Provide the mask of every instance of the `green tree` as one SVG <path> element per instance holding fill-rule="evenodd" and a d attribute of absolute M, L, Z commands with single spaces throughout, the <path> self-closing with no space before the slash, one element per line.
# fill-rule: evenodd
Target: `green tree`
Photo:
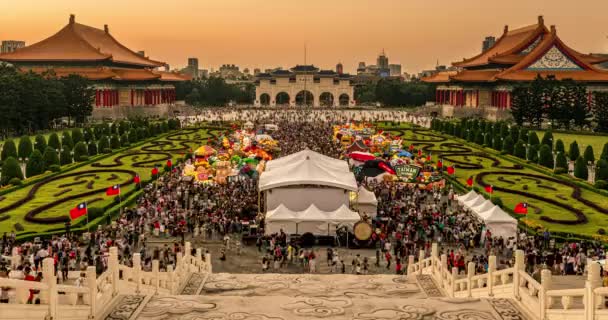
<path fill-rule="evenodd" d="M 528 136 L 528 144 L 531 145 L 539 145 L 540 143 L 537 133 L 535 131 L 531 131 Z"/>
<path fill-rule="evenodd" d="M 120 140 L 116 134 L 114 134 L 111 136 L 111 140 L 110 143 L 112 149 L 119 149 L 121 146 Z"/>
<path fill-rule="evenodd" d="M 92 102 L 95 95 L 94 89 L 90 86 L 90 82 L 86 79 L 76 74 L 72 74 L 62 79 L 64 87 L 64 95 L 66 100 L 68 120 L 73 119 L 78 123 L 84 123 L 87 117 L 92 114 Z"/>
<path fill-rule="evenodd" d="M 493 149 L 498 150 L 502 150 L 503 144 L 503 138 L 499 136 L 494 136 L 493 139 Z"/>
<path fill-rule="evenodd" d="M 28 158 L 31 153 L 32 155 L 33 148 L 31 140 L 29 136 L 25 135 L 20 138 L 19 142 L 19 146 L 18 155 L 21 160 L 22 158 L 24 162 L 26 158 Z"/>
<path fill-rule="evenodd" d="M 484 140 L 484 147 L 492 147 L 492 134 L 490 133 L 485 133 Z"/>
<path fill-rule="evenodd" d="M 82 140 L 75 145 L 74 150 L 74 161 L 76 162 L 80 162 L 84 161 L 88 159 L 88 150 L 86 145 Z"/>
<path fill-rule="evenodd" d="M 541 142 L 542 145 L 548 145 L 552 150 L 553 148 L 553 135 L 551 131 L 552 130 L 547 130 L 544 134 L 542 139 Z"/>
<path fill-rule="evenodd" d="M 559 152 L 556 157 L 555 171 L 557 171 L 568 172 L 568 168 L 569 168 L 567 159 L 565 153 Z"/>
<path fill-rule="evenodd" d="M 550 146 L 546 144 L 542 144 L 540 148 L 538 163 L 542 166 L 552 169 L 553 169 L 554 165 L 553 157 Z"/>
<path fill-rule="evenodd" d="M 482 130 L 477 130 L 476 132 L 475 139 L 475 143 L 481 146 L 482 145 L 484 144 L 484 134 Z"/>
<path fill-rule="evenodd" d="M 528 141 L 529 137 L 529 133 L 528 129 L 524 128 L 521 128 L 519 132 L 518 139 L 524 141 L 525 144 Z"/>
<path fill-rule="evenodd" d="M 595 119 L 596 126 L 595 127 L 596 131 L 603 132 L 608 132 L 608 92 L 594 92 L 594 99 L 593 108 Z"/>
<path fill-rule="evenodd" d="M 578 156 L 575 162 L 574 171 L 574 176 L 581 179 L 586 180 L 588 179 L 588 171 L 587 164 L 583 158 L 584 157 Z"/>
<path fill-rule="evenodd" d="M 581 83 L 570 80 L 563 80 L 569 82 L 568 89 L 570 92 L 570 108 L 572 116 L 573 121 L 575 125 L 582 129 L 590 124 L 590 120 L 591 116 L 590 111 L 591 109 L 589 104 L 587 90 L 586 86 Z"/>
<path fill-rule="evenodd" d="M 64 131 L 62 135 L 62 142 L 61 144 L 65 150 L 66 149 L 72 150 L 74 145 L 71 135 L 69 131 Z"/>
<path fill-rule="evenodd" d="M 94 156 L 98 154 L 97 145 L 98 144 L 94 141 L 90 141 L 88 145 L 88 152 L 89 156 Z"/>
<path fill-rule="evenodd" d="M 538 162 L 538 158 L 539 146 L 537 145 L 529 145 L 528 148 L 527 157 L 528 161 L 530 161 L 536 163 Z"/>
<path fill-rule="evenodd" d="M 570 145 L 568 153 L 569 158 L 571 161 L 575 161 L 580 155 L 580 153 L 578 145 L 576 141 L 573 141 Z"/>
<path fill-rule="evenodd" d="M 59 139 L 58 134 L 53 132 L 49 137 L 48 142 L 48 146 L 53 148 L 57 150 L 61 149 L 61 144 Z"/>
<path fill-rule="evenodd" d="M 529 112 L 528 107 L 530 104 L 530 89 L 526 86 L 519 85 L 514 88 L 512 92 L 511 113 L 515 122 L 520 126 L 524 124 L 526 120 L 529 120 Z"/>
<path fill-rule="evenodd" d="M 555 144 L 555 148 L 554 148 L 556 152 L 560 152 L 564 154 L 566 153 L 565 151 L 565 147 L 563 141 L 561 139 L 557 139 L 556 143 Z"/>
<path fill-rule="evenodd" d="M 27 177 L 31 177 L 44 173 L 45 169 L 45 162 L 42 155 L 38 150 L 34 150 L 31 154 L 27 162 L 26 167 L 26 175 Z"/>
<path fill-rule="evenodd" d="M 608 161 L 604 159 L 600 159 L 597 163 L 596 176 L 596 180 L 608 180 Z"/>
<path fill-rule="evenodd" d="M 606 142 L 603 147 L 602 152 L 600 156 L 600 159 L 604 159 L 608 161 L 608 142 Z"/>
<path fill-rule="evenodd" d="M 1 180 L 3 185 L 6 185 L 11 179 L 16 178 L 23 181 L 23 173 L 19 164 L 15 157 L 9 157 L 3 160 L 2 169 L 2 173 Z"/>
<path fill-rule="evenodd" d="M 508 135 L 504 140 L 503 142 L 502 151 L 508 154 L 513 154 L 514 152 L 514 146 L 513 141 L 510 135 Z"/>
<path fill-rule="evenodd" d="M 133 129 L 130 130 L 128 135 L 129 139 L 129 141 L 131 144 L 135 143 L 139 140 L 137 132 L 137 130 L 133 128 Z"/>
<path fill-rule="evenodd" d="M 590 163 L 588 162 L 594 163 L 595 161 L 594 153 L 593 149 L 591 145 L 588 145 L 585 149 L 583 156 L 584 159 L 586 163 Z"/>
<path fill-rule="evenodd" d="M 46 140 L 44 136 L 39 134 L 35 137 L 34 148 L 42 153 L 46 150 L 47 146 L 47 144 Z"/>
<path fill-rule="evenodd" d="M 522 159 L 526 159 L 526 149 L 524 145 L 524 141 L 520 140 L 518 140 L 514 147 L 513 155 L 517 157 Z"/>
<path fill-rule="evenodd" d="M 45 168 L 49 168 L 53 165 L 60 165 L 60 161 L 59 157 L 57 153 L 54 148 L 48 147 L 47 147 L 44 152 L 43 156 L 45 167 Z"/>
<path fill-rule="evenodd" d="M 11 139 L 9 139 L 4 142 L 2 149 L 1 155 L 2 161 L 6 160 L 10 157 L 17 158 L 17 150 L 14 141 Z"/>
<path fill-rule="evenodd" d="M 60 153 L 60 161 L 61 165 L 65 165 L 70 164 L 73 162 L 72 157 L 72 152 L 71 150 L 67 148 L 63 148 L 61 152 Z"/>
<path fill-rule="evenodd" d="M 120 138 L 120 142 L 122 147 L 125 147 L 130 145 L 128 135 L 127 133 L 123 133 Z"/>
<path fill-rule="evenodd" d="M 88 127 L 84 129 L 84 140 L 88 142 L 93 141 L 95 140 L 95 136 L 92 128 Z"/>
<path fill-rule="evenodd" d="M 526 119 L 532 126 L 539 127 L 541 126 L 544 112 L 546 107 L 546 103 L 545 99 L 547 92 L 547 84 L 545 78 L 544 80 L 539 74 L 536 79 L 530 84 L 528 103 L 526 109 Z"/>
<path fill-rule="evenodd" d="M 84 136 L 80 128 L 74 128 L 71 133 L 72 139 L 73 144 L 76 145 L 78 142 L 85 141 Z"/>
<path fill-rule="evenodd" d="M 519 132 L 520 128 L 516 125 L 512 125 L 510 129 L 510 135 L 512 139 L 512 141 L 518 141 L 519 139 Z"/>
<path fill-rule="evenodd" d="M 110 144 L 109 140 L 107 136 L 101 136 L 98 143 L 98 149 L 100 153 L 110 153 L 112 149 L 110 148 Z"/>

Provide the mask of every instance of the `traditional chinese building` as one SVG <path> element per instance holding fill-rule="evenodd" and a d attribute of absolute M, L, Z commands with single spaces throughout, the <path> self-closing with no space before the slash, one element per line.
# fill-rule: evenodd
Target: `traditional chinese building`
<path fill-rule="evenodd" d="M 59 77 L 76 74 L 93 81 L 95 92 L 93 118 L 107 117 L 116 118 L 123 117 L 132 112 L 144 112 L 148 114 L 162 114 L 168 112 L 168 107 L 175 102 L 175 82 L 187 80 L 187 76 L 175 73 L 156 70 L 166 64 L 150 59 L 131 50 L 116 40 L 110 33 L 107 24 L 103 30 L 76 23 L 75 16 L 71 15 L 68 24 L 54 35 L 37 43 L 18 49 L 13 52 L 0 55 L 0 61 L 12 64 L 24 72 L 32 71 L 38 73 L 52 71 Z"/>
<path fill-rule="evenodd" d="M 487 117 L 494 119 L 506 114 L 511 105 L 511 92 L 517 83 L 533 81 L 537 76 L 552 77 L 558 80 L 569 79 L 583 83 L 587 86 L 589 93 L 599 90 L 608 90 L 608 71 L 601 69 L 598 65 L 608 60 L 605 55 L 583 54 L 567 46 L 558 36 L 555 26 L 545 27 L 543 16 L 539 16 L 537 24 L 511 30 L 506 25 L 503 33 L 489 49 L 476 56 L 453 63 L 457 70 L 441 72 L 421 80 L 437 84 L 435 103 L 442 106 L 444 115 L 452 115 L 458 112 L 457 108 L 475 108 L 484 112 Z"/>
<path fill-rule="evenodd" d="M 329 70 L 321 70 L 311 65 L 299 65 L 288 70 L 276 70 L 269 73 L 261 73 L 256 76 L 256 93 L 255 106 L 312 106 L 316 107 L 323 106 L 329 107 L 348 106 L 354 106 L 354 87 L 351 81 L 352 76 L 342 73 L 342 74 Z"/>

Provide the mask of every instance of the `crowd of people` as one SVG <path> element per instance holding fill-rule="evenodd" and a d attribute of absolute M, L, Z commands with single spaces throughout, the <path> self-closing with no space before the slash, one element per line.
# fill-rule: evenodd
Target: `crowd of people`
<path fill-rule="evenodd" d="M 597 260 L 605 259 L 605 252 L 600 243 L 586 242 L 556 244 L 548 234 L 533 236 L 523 234 L 507 239 L 495 237 L 478 221 L 455 201 L 457 196 L 451 188 L 427 190 L 390 182 L 364 182 L 365 186 L 376 194 L 378 201 L 378 217 L 371 221 L 374 231 L 370 243 L 359 244 L 370 248 L 375 257 L 362 254 L 346 254 L 341 248 L 309 247 L 292 240 L 284 233 L 266 236 L 259 232 L 256 240 L 262 272 L 279 271 L 286 266 L 298 266 L 301 271 L 319 272 L 321 260 L 330 272 L 365 274 L 387 270 L 398 274 L 403 273 L 410 255 L 417 257 L 420 249 L 430 254 L 431 242 L 440 243 L 440 253 L 448 255 L 448 264 L 464 273 L 468 262 L 474 262 L 479 273 L 487 269 L 489 255 L 497 255 L 499 268 L 512 265 L 514 248 L 525 250 L 527 271 L 537 275 L 540 265 L 546 265 L 557 274 L 575 274 L 584 272 L 588 257 Z M 38 281 L 43 259 L 53 257 L 59 281 L 75 281 L 67 279 L 70 271 L 75 271 L 77 284 L 82 282 L 82 271 L 88 266 L 95 266 L 98 275 L 107 268 L 108 251 L 111 246 L 118 246 L 120 262 L 131 266 L 133 253 L 140 252 L 144 271 L 152 269 L 152 260 L 159 260 L 161 271 L 176 263 L 176 254 L 183 252 L 185 237 L 224 239 L 225 248 L 218 258 L 228 263 L 230 241 L 235 241 L 240 255 L 240 236 L 244 223 L 263 226 L 263 216 L 257 216 L 259 203 L 256 179 L 243 179 L 220 184 L 196 184 L 181 175 L 182 163 L 147 186 L 134 208 L 125 208 L 118 218 L 83 235 L 73 234 L 66 230 L 65 234 L 23 242 L 16 242 L 14 232 L 4 232 L 0 245 L 0 277 Z M 327 111 L 293 111 L 287 113 L 239 111 L 208 111 L 203 117 L 219 120 L 248 119 L 258 126 L 268 123 L 277 124 L 280 129 L 272 134 L 278 140 L 282 155 L 287 155 L 307 148 L 335 158 L 339 157 L 342 151 L 340 145 L 332 139 L 332 125 L 350 120 L 340 113 Z M 417 121 L 404 113 L 372 113 L 367 120 Z M 149 245 L 147 240 L 152 237 L 165 238 L 171 244 Z M 8 261 L 17 247 L 18 261 Z M 4 301 L 4 290 L 0 301 Z"/>

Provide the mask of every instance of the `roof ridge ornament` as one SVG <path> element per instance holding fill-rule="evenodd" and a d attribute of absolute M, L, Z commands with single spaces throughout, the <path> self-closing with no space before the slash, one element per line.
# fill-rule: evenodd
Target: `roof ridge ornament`
<path fill-rule="evenodd" d="M 504 28 L 504 34 L 507 34 L 509 30 L 509 26 L 507 25 L 505 25 Z"/>
<path fill-rule="evenodd" d="M 104 30 L 106 34 L 109 34 L 109 28 L 107 24 L 104 24 Z"/>
<path fill-rule="evenodd" d="M 538 18 L 538 24 L 541 26 L 545 25 L 544 24 L 544 19 L 543 15 L 539 15 Z"/>
<path fill-rule="evenodd" d="M 70 14 L 69 20 L 69 24 L 74 24 L 75 22 L 75 16 L 74 14 Z"/>
<path fill-rule="evenodd" d="M 551 25 L 550 30 L 551 28 L 551 33 L 554 35 L 556 35 L 556 27 L 555 25 Z"/>

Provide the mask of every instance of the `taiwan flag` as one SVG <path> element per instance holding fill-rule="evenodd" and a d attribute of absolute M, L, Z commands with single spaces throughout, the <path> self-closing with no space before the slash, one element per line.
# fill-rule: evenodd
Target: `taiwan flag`
<path fill-rule="evenodd" d="M 488 193 L 492 194 L 493 192 L 493 186 L 491 185 L 487 185 L 489 186 L 485 186 L 485 191 Z"/>
<path fill-rule="evenodd" d="M 471 187 L 473 184 L 473 178 L 471 177 L 469 177 L 466 182 L 469 187 Z"/>
<path fill-rule="evenodd" d="M 521 202 L 517 204 L 514 209 L 514 213 L 518 214 L 527 215 L 528 213 L 528 204 L 524 202 Z"/>
<path fill-rule="evenodd" d="M 414 150 L 414 146 L 412 143 L 409 147 L 409 150 L 412 151 Z"/>
<path fill-rule="evenodd" d="M 135 175 L 134 179 L 133 177 L 133 181 L 135 184 L 139 184 L 141 180 L 140 181 L 140 177 L 139 175 Z"/>
<path fill-rule="evenodd" d="M 88 211 L 87 208 L 86 202 L 85 202 L 78 204 L 76 207 L 70 210 L 70 217 L 73 221 L 74 220 L 82 216 L 87 214 Z"/>
<path fill-rule="evenodd" d="M 169 160 L 167 160 L 166 165 L 169 169 L 170 168 L 172 167 L 172 162 L 169 158 Z"/>
<path fill-rule="evenodd" d="M 442 160 L 441 159 L 437 161 L 437 168 L 441 169 L 443 166 Z"/>
<path fill-rule="evenodd" d="M 454 175 L 455 173 L 455 168 L 452 164 L 452 166 L 447 167 L 447 173 L 450 175 Z"/>
<path fill-rule="evenodd" d="M 418 157 L 421 157 L 422 155 L 422 151 L 420 148 L 418 151 Z"/>
<path fill-rule="evenodd" d="M 107 188 L 106 191 L 106 195 L 109 196 L 119 195 L 120 193 L 120 185 L 114 185 L 112 186 Z"/>
<path fill-rule="evenodd" d="M 430 152 L 429 154 L 428 154 L 426 159 L 428 160 L 426 161 L 430 161 L 428 162 L 432 161 L 432 156 Z"/>
<path fill-rule="evenodd" d="M 158 175 L 159 172 L 157 168 L 155 166 L 151 171 L 151 175 L 154 176 Z"/>

